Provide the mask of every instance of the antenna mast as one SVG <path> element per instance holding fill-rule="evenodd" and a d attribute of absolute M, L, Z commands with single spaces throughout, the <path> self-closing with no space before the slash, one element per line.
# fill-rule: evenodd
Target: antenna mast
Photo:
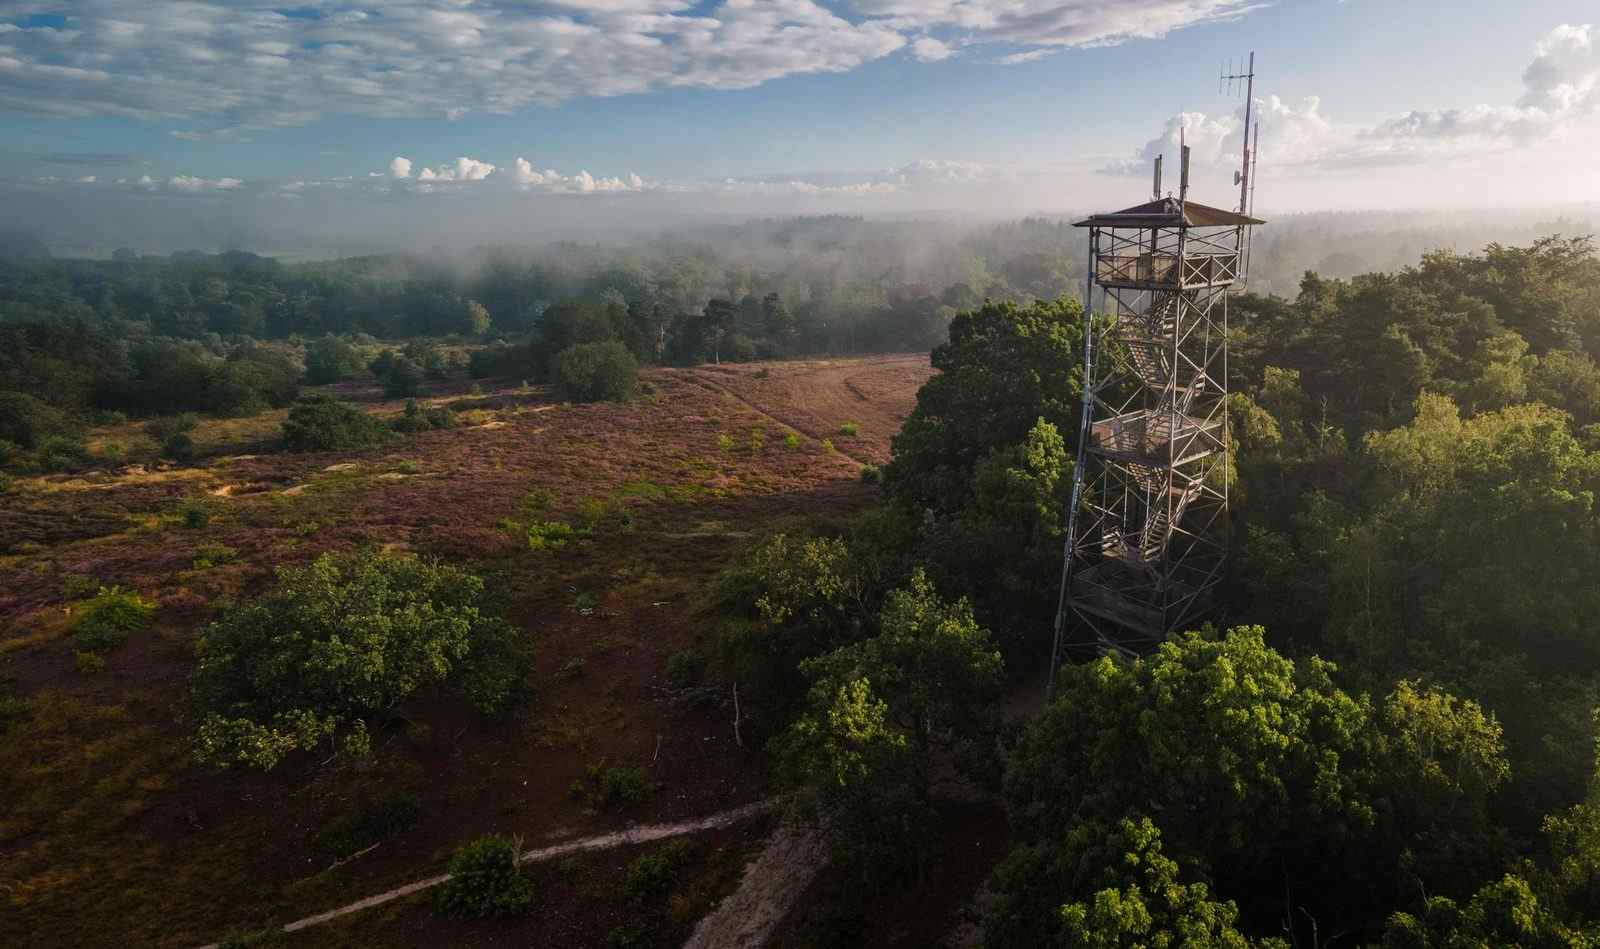
<path fill-rule="evenodd" d="M 1229 72 L 1222 75 L 1219 79 L 1227 81 L 1230 92 L 1234 88 L 1232 83 L 1242 80 L 1246 85 L 1246 110 L 1244 120 L 1242 139 L 1242 150 L 1240 171 L 1235 175 L 1235 184 L 1240 186 L 1239 213 L 1248 214 L 1250 210 L 1252 163 L 1252 130 L 1254 63 L 1254 51 L 1249 54 L 1247 70 L 1241 73 Z"/>

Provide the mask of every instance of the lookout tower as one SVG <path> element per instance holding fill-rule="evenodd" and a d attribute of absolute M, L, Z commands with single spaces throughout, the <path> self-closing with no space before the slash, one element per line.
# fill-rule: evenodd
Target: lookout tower
<path fill-rule="evenodd" d="M 1247 133 L 1237 210 L 1225 210 L 1189 200 L 1188 147 L 1181 147 L 1181 183 L 1176 195 L 1161 192 L 1161 158 L 1156 159 L 1152 200 L 1123 210 L 1097 214 L 1075 223 L 1089 232 L 1089 274 L 1085 301 L 1082 412 L 1050 671 L 1051 688 L 1063 647 L 1132 652 L 1157 644 L 1207 611 L 1226 558 L 1229 478 L 1227 417 L 1228 299 L 1245 281 L 1251 227 L 1265 223 L 1250 216 L 1252 149 Z"/>

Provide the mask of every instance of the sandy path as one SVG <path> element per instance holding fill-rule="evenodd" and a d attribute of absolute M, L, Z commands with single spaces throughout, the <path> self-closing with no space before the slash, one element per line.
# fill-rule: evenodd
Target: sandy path
<path fill-rule="evenodd" d="M 778 802 L 769 800 L 751 804 L 696 820 L 666 824 L 640 825 L 615 832 L 530 850 L 520 855 L 519 863 L 540 862 L 573 853 L 649 842 L 728 826 L 773 810 Z M 300 919 L 282 926 L 283 932 L 292 932 L 308 928 L 438 886 L 450 878 L 448 873 L 412 882 L 322 913 Z M 219 949 L 218 944 L 212 942 L 199 949 Z"/>
<path fill-rule="evenodd" d="M 827 848 L 819 830 L 785 824 L 776 831 L 761 854 L 747 866 L 738 890 L 723 900 L 714 911 L 703 918 L 685 944 L 684 949 L 758 949 L 764 945 L 812 881 L 827 863 Z"/>

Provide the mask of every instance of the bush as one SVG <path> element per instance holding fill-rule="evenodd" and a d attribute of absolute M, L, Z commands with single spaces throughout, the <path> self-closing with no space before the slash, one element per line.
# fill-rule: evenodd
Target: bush
<path fill-rule="evenodd" d="M 734 441 L 732 437 L 726 434 L 719 434 L 717 440 L 719 450 L 724 453 L 731 453 L 734 447 Z"/>
<path fill-rule="evenodd" d="M 412 398 L 420 392 L 425 376 L 425 370 L 415 362 L 404 356 L 394 356 L 387 365 L 385 372 L 380 376 L 386 398 Z"/>
<path fill-rule="evenodd" d="M 402 415 L 389 423 L 391 429 L 398 432 L 411 433 L 448 428 L 454 425 L 454 415 L 448 407 L 429 408 L 425 409 L 419 406 L 414 399 L 408 399 Z"/>
<path fill-rule="evenodd" d="M 447 866 L 450 877 L 441 887 L 435 898 L 436 909 L 443 915 L 459 918 L 480 918 L 521 914 L 527 911 L 532 901 L 532 883 L 517 868 L 519 842 L 505 836 L 485 836 L 468 843 L 455 852 Z"/>
<path fill-rule="evenodd" d="M 0 495 L 8 493 L 12 490 L 16 479 L 11 475 L 4 472 L 0 472 Z"/>
<path fill-rule="evenodd" d="M 368 748 L 365 717 L 385 712 L 430 684 L 452 686 L 485 714 L 503 713 L 526 694 L 532 651 L 521 631 L 480 611 L 483 580 L 461 570 L 411 556 L 364 552 L 346 558 L 324 555 L 305 567 L 279 569 L 277 588 L 259 600 L 234 607 L 201 632 L 188 700 L 190 719 L 196 722 L 195 757 L 225 768 L 239 763 L 270 770 L 287 754 L 324 743 L 358 755 Z"/>
<path fill-rule="evenodd" d="M 51 435 L 71 435 L 76 433 L 77 426 L 68 414 L 41 400 L 21 392 L 7 391 L 0 393 L 0 439 L 14 444 L 23 449 L 32 449 L 40 446 Z"/>
<path fill-rule="evenodd" d="M 676 880 L 679 869 L 689 856 L 690 848 L 687 841 L 678 840 L 652 853 L 637 858 L 628 865 L 623 885 L 624 893 L 633 900 L 644 902 L 659 900 L 669 894 Z"/>
<path fill-rule="evenodd" d="M 831 439 L 825 438 L 821 440 L 820 445 L 821 450 L 825 453 L 832 453 L 834 450 L 834 445 Z"/>
<path fill-rule="evenodd" d="M 866 464 L 862 466 L 860 474 L 861 481 L 868 484 L 881 484 L 882 480 L 882 470 L 878 465 Z"/>
<path fill-rule="evenodd" d="M 784 444 L 787 449 L 792 451 L 799 449 L 801 442 L 800 436 L 796 433 L 791 431 L 785 435 Z"/>
<path fill-rule="evenodd" d="M 364 448 L 380 444 L 390 436 L 389 428 L 380 420 L 354 406 L 341 403 L 326 395 L 311 395 L 296 401 L 282 427 L 284 446 L 291 451 L 322 451 Z"/>
<path fill-rule="evenodd" d="M 183 526 L 189 529 L 201 529 L 208 525 L 210 518 L 210 509 L 204 502 L 196 500 L 185 504 L 181 510 L 181 515 Z"/>
<path fill-rule="evenodd" d="M 633 393 L 637 379 L 638 364 L 635 358 L 621 342 L 613 341 L 579 344 L 563 349 L 555 358 L 551 373 L 565 397 L 577 402 L 620 401 L 628 399 Z"/>
<path fill-rule="evenodd" d="M 859 432 L 859 428 L 856 422 L 845 422 L 840 426 L 839 435 L 847 437 L 856 437 Z"/>
<path fill-rule="evenodd" d="M 408 792 L 392 791 L 379 798 L 360 800 L 313 835 L 310 843 L 315 849 L 331 858 L 342 858 L 358 852 L 381 841 L 410 829 L 416 825 L 422 810 L 420 800 Z"/>
<path fill-rule="evenodd" d="M 96 674 L 104 670 L 106 666 L 106 661 L 102 655 L 92 651 L 74 650 L 74 662 L 76 670 L 81 674 L 88 675 Z"/>
<path fill-rule="evenodd" d="M 161 448 L 161 453 L 163 457 L 181 464 L 191 463 L 197 455 L 196 446 L 191 436 L 186 433 L 178 433 L 163 441 Z"/>
<path fill-rule="evenodd" d="M 327 335 L 306 345 L 305 378 L 308 383 L 319 385 L 331 383 L 358 372 L 364 367 L 357 349 L 346 340 L 332 335 Z"/>
<path fill-rule="evenodd" d="M 237 559 L 237 549 L 228 546 L 219 544 L 207 544 L 197 548 L 193 563 L 194 569 L 200 570 L 223 564 L 234 563 Z"/>
<path fill-rule="evenodd" d="M 592 805 L 608 810 L 617 809 L 644 801 L 656 790 L 643 769 L 635 766 L 606 766 L 603 761 L 589 765 L 585 780 L 573 782 L 569 790 L 573 798 L 586 798 Z"/>
<path fill-rule="evenodd" d="M 177 435 L 189 432 L 198 426 L 198 418 L 193 412 L 187 412 L 177 415 L 151 419 L 144 426 L 145 433 L 159 443 L 164 444 Z"/>
<path fill-rule="evenodd" d="M 131 633 L 141 631 L 148 626 L 155 609 L 154 604 L 135 593 L 117 587 L 101 588 L 97 595 L 79 606 L 77 619 L 73 622 L 73 643 L 76 650 L 93 651 L 116 647 L 124 643 Z"/>
<path fill-rule="evenodd" d="M 673 654 L 668 658 L 666 670 L 668 681 L 672 688 L 681 690 L 695 687 L 701 685 L 704 679 L 706 668 L 706 661 L 703 655 L 693 650 L 685 650 Z"/>
<path fill-rule="evenodd" d="M 589 534 L 588 530 L 580 530 L 565 522 L 549 521 L 545 522 L 534 522 L 527 527 L 528 549 L 537 551 L 562 549 L 570 540 Z"/>

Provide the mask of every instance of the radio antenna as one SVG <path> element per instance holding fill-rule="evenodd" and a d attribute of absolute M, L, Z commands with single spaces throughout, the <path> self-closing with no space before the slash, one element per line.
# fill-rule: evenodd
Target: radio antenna
<path fill-rule="evenodd" d="M 1240 171 L 1235 175 L 1235 184 L 1240 186 L 1239 213 L 1246 214 L 1250 208 L 1252 163 L 1251 158 L 1251 141 L 1253 105 L 1254 51 L 1249 54 L 1246 72 L 1230 72 L 1223 75 L 1228 80 L 1230 94 L 1234 88 L 1233 83 L 1238 80 L 1243 80 L 1246 84 L 1246 109 L 1243 127 L 1243 141 Z"/>

